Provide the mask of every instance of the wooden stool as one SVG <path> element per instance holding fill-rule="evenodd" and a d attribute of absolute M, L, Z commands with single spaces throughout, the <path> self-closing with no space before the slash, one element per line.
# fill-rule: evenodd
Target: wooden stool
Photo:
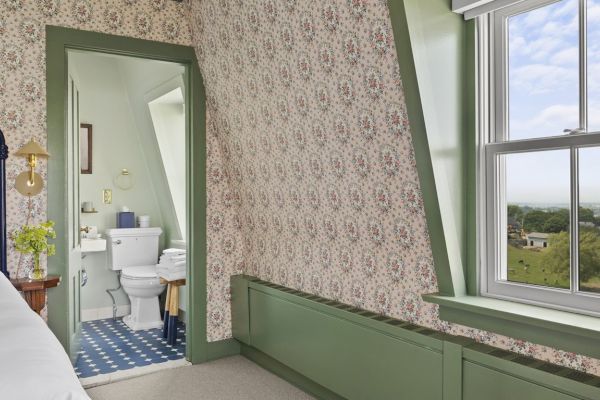
<path fill-rule="evenodd" d="M 168 281 L 161 277 L 159 281 L 163 284 L 167 284 L 167 291 L 163 323 L 163 338 L 166 338 L 169 345 L 175 345 L 177 337 L 177 327 L 179 307 L 179 287 L 186 285 L 186 279 L 181 279 L 172 281 Z"/>

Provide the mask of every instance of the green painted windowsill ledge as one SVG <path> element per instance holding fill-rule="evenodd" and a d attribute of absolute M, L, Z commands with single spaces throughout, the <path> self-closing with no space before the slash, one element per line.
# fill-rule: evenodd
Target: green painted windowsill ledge
<path fill-rule="evenodd" d="M 425 301 L 439 305 L 439 313 L 442 320 L 460 324 L 469 327 L 476 328 L 543 345 L 600 359 L 600 318 L 509 301 L 484 297 L 470 296 L 460 296 L 454 297 L 435 294 L 422 295 Z"/>

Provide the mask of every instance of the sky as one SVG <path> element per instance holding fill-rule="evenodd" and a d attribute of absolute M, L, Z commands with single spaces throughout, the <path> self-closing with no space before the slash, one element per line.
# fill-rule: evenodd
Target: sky
<path fill-rule="evenodd" d="M 509 135 L 512 140 L 561 135 L 564 129 L 577 128 L 579 115 L 579 85 L 578 0 L 562 0 L 558 2 L 509 18 Z M 507 199 L 509 203 L 568 203 L 570 198 L 569 173 L 570 163 L 568 150 L 559 150 L 546 153 L 531 153 L 510 155 L 506 156 L 507 174 Z M 600 131 L 600 0 L 587 0 L 588 14 L 588 53 L 589 131 Z M 600 149 L 591 148 L 580 151 L 580 202 L 600 204 Z"/>

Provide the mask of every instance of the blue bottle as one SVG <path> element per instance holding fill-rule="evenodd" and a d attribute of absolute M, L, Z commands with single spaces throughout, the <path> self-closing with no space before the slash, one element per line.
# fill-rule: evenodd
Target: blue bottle
<path fill-rule="evenodd" d="M 135 228 L 135 216 L 134 212 L 118 212 L 117 215 L 117 228 L 121 229 L 122 228 Z"/>

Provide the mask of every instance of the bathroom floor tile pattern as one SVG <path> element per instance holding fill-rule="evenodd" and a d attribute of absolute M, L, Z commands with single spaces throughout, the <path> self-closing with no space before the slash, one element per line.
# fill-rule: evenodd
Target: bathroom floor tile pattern
<path fill-rule="evenodd" d="M 185 326 L 181 321 L 178 325 L 176 346 L 167 345 L 167 340 L 162 338 L 162 329 L 154 329 L 139 331 L 132 331 L 123 323 L 122 319 L 105 319 L 93 321 L 83 322 L 81 329 L 81 346 L 75 367 L 78 377 L 82 378 L 145 366 L 184 358 L 186 345 L 185 338 Z"/>

